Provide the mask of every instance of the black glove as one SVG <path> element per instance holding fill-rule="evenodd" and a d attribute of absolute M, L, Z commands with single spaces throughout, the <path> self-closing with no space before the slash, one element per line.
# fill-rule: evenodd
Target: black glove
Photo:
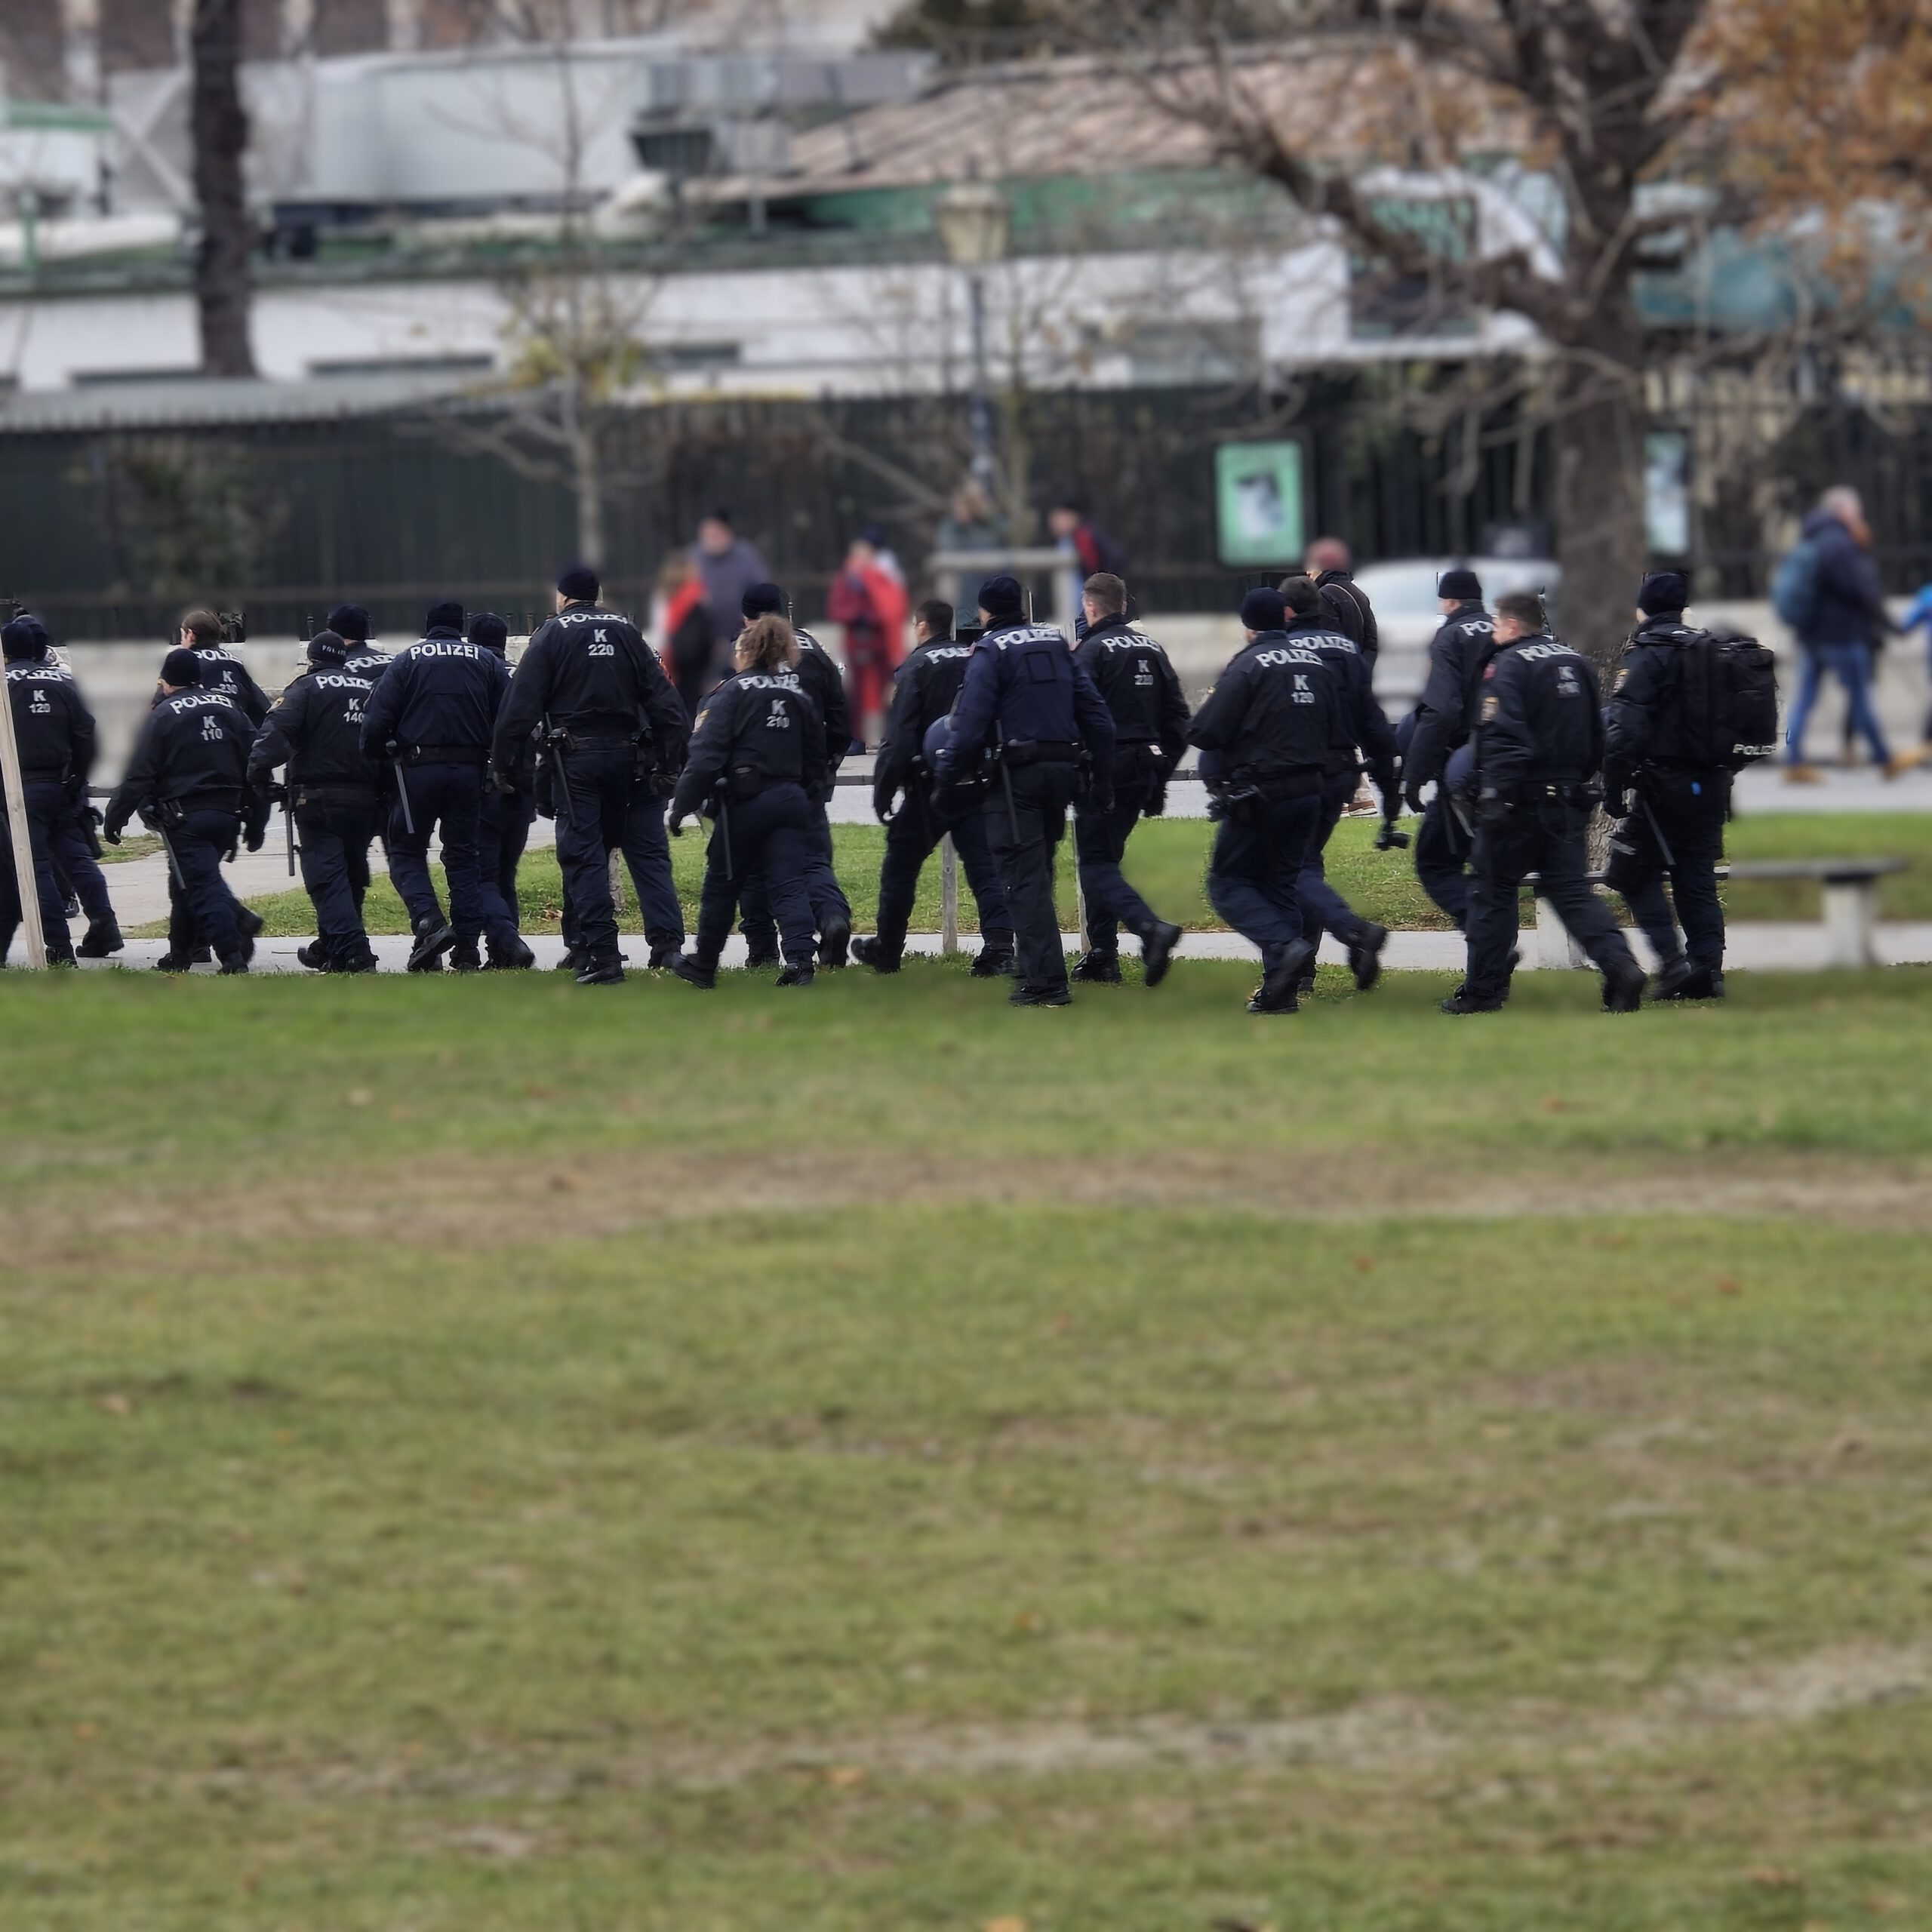
<path fill-rule="evenodd" d="M 1419 778 L 1405 783 L 1401 795 L 1411 813 L 1420 814 L 1424 809 L 1421 793 L 1423 780 Z"/>
<path fill-rule="evenodd" d="M 266 826 L 265 822 L 256 821 L 250 823 L 245 829 L 245 841 L 246 849 L 251 854 L 260 851 L 265 841 Z"/>
<path fill-rule="evenodd" d="M 88 804 L 82 814 L 83 823 L 90 823 L 97 829 L 103 826 L 105 822 L 103 813 L 99 808 Z"/>
<path fill-rule="evenodd" d="M 872 804 L 875 816 L 881 824 L 889 823 L 893 815 L 893 808 L 899 789 L 898 786 L 882 784 L 874 786 Z"/>
<path fill-rule="evenodd" d="M 123 829 L 126 822 L 125 817 L 116 817 L 111 818 L 103 817 L 100 825 L 101 835 L 108 843 L 117 846 L 121 843 Z"/>
<path fill-rule="evenodd" d="M 650 783 L 650 789 L 654 797 L 667 801 L 675 795 L 681 774 L 676 771 L 659 768 L 654 770 Z"/>
<path fill-rule="evenodd" d="M 1157 782 L 1151 789 L 1143 809 L 1143 815 L 1151 819 L 1164 816 L 1167 802 L 1167 780 L 1164 777 Z"/>
<path fill-rule="evenodd" d="M 678 813 L 672 816 L 668 823 L 667 829 L 669 837 L 675 838 L 681 838 L 683 835 L 685 814 Z"/>
<path fill-rule="evenodd" d="M 1112 784 L 1109 783 L 1103 787 L 1096 785 L 1091 791 L 1091 802 L 1096 812 L 1103 815 L 1112 813 L 1115 802 L 1115 794 Z"/>
<path fill-rule="evenodd" d="M 493 767 L 491 774 L 491 780 L 493 789 L 500 797 L 514 797 L 518 789 L 515 778 L 511 772 L 502 768 Z"/>

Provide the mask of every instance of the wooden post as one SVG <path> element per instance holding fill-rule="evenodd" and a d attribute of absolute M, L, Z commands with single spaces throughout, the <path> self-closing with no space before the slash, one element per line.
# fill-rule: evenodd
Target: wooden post
<path fill-rule="evenodd" d="M 949 833 L 943 837 L 941 847 L 942 954 L 950 958 L 958 952 L 958 882 L 957 854 L 952 835 Z"/>
<path fill-rule="evenodd" d="M 620 921 L 624 915 L 626 906 L 625 891 L 625 861 L 621 849 L 614 848 L 608 854 L 608 873 L 614 912 Z"/>
<path fill-rule="evenodd" d="M 1083 955 L 1090 949 L 1088 909 L 1083 883 L 1080 876 L 1076 855 L 1074 872 L 1075 888 L 1078 931 L 1080 951 Z"/>
<path fill-rule="evenodd" d="M 25 807 L 23 783 L 12 712 L 11 688 L 0 673 L 0 784 L 4 784 L 7 814 L 29 968 L 45 970 L 47 958 L 31 834 Z"/>

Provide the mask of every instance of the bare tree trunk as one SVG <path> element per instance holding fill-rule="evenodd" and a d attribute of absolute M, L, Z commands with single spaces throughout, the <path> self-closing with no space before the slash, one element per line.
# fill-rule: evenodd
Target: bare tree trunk
<path fill-rule="evenodd" d="M 204 373 L 220 377 L 247 377 L 256 374 L 250 337 L 251 230 L 242 171 L 249 128 L 239 89 L 242 0 L 195 0 L 192 23 L 194 181 L 203 231 L 195 272 Z"/>
<path fill-rule="evenodd" d="M 578 561 L 601 572 L 607 548 L 600 443 L 594 414 L 575 383 L 566 381 L 562 401 L 561 416 L 571 481 L 575 503 Z"/>
<path fill-rule="evenodd" d="M 1606 301 L 1605 312 L 1564 359 L 1558 380 L 1552 434 L 1557 558 L 1561 568 L 1561 628 L 1566 641 L 1590 657 L 1602 676 L 1611 672 L 1629 630 L 1647 552 L 1645 516 L 1645 410 L 1640 332 L 1625 292 L 1619 289 Z"/>

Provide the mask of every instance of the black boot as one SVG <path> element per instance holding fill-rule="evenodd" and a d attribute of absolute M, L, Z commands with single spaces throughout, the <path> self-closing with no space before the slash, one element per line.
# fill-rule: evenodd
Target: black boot
<path fill-rule="evenodd" d="M 1466 986 L 1460 987 L 1447 998 L 1439 1003 L 1439 1011 L 1456 1017 L 1498 1012 L 1503 1009 L 1505 1001 L 1502 996 L 1473 996 Z"/>
<path fill-rule="evenodd" d="M 716 986 L 717 968 L 715 962 L 706 963 L 694 953 L 685 952 L 672 961 L 670 968 L 674 975 L 692 986 L 702 990 L 713 990 Z"/>
<path fill-rule="evenodd" d="M 416 940 L 409 958 L 408 968 L 411 973 L 440 969 L 443 956 L 457 945 L 457 936 L 453 926 L 435 915 L 425 915 L 415 923 Z"/>
<path fill-rule="evenodd" d="M 1144 983 L 1149 989 L 1158 986 L 1168 974 L 1174 953 L 1183 937 L 1183 929 L 1178 925 L 1161 921 L 1148 934 L 1142 935 Z"/>
<path fill-rule="evenodd" d="M 328 949 L 323 942 L 318 940 L 298 947 L 296 955 L 299 964 L 312 971 L 329 971 L 331 961 Z"/>
<path fill-rule="evenodd" d="M 1070 969 L 1069 978 L 1077 983 L 1119 985 L 1122 977 L 1117 953 L 1092 950 L 1081 956 Z"/>
<path fill-rule="evenodd" d="M 171 949 L 164 952 L 156 961 L 155 970 L 160 972 L 180 974 L 189 972 L 193 962 L 192 952 L 179 952 Z"/>
<path fill-rule="evenodd" d="M 776 950 L 759 950 L 748 952 L 746 964 L 747 970 L 761 970 L 778 966 L 781 964 L 780 955 Z"/>
<path fill-rule="evenodd" d="M 528 971 L 535 965 L 535 953 L 518 937 L 500 941 L 491 940 L 488 944 L 485 970 L 502 971 Z"/>
<path fill-rule="evenodd" d="M 1255 1014 L 1291 1014 L 1299 1011 L 1299 989 L 1303 974 L 1313 961 L 1316 949 L 1313 943 L 1304 939 L 1291 943 L 1276 943 L 1263 949 L 1263 978 L 1248 1003 L 1247 1011 Z"/>
<path fill-rule="evenodd" d="M 476 940 L 459 939 L 451 952 L 449 961 L 451 969 L 458 972 L 477 972 L 483 970 L 483 960 Z"/>
<path fill-rule="evenodd" d="M 1634 958 L 1627 956 L 1604 972 L 1602 1001 L 1604 1011 L 1614 1014 L 1631 1014 L 1641 1010 L 1647 977 Z"/>
<path fill-rule="evenodd" d="M 820 931 L 817 950 L 817 964 L 832 970 L 842 969 L 847 964 L 852 931 L 849 920 L 835 915 Z M 809 980 L 785 982 L 780 983 L 809 983 Z"/>
<path fill-rule="evenodd" d="M 1387 928 L 1372 921 L 1367 921 L 1358 940 L 1348 948 L 1348 964 L 1358 992 L 1372 989 L 1381 975 L 1381 954 L 1390 934 Z"/>
<path fill-rule="evenodd" d="M 1008 995 L 1009 1004 L 1017 1007 L 1066 1007 L 1072 1004 L 1069 988 L 1063 983 L 1034 984 L 1022 982 L 1016 984 Z"/>
<path fill-rule="evenodd" d="M 808 962 L 801 964 L 786 964 L 778 975 L 775 985 L 780 988 L 807 987 L 813 984 L 815 975 L 813 964 Z"/>
<path fill-rule="evenodd" d="M 1653 984 L 1651 996 L 1654 1001 L 1679 1001 L 1688 997 L 1684 989 L 1697 976 L 1687 959 L 1681 955 L 1662 964 Z"/>
<path fill-rule="evenodd" d="M 590 954 L 576 977 L 575 983 L 582 986 L 607 986 L 623 983 L 625 977 L 623 955 L 614 949 L 606 952 Z"/>
<path fill-rule="evenodd" d="M 897 952 L 888 953 L 878 937 L 855 938 L 851 942 L 850 955 L 854 961 L 878 974 L 893 974 L 900 971 L 901 957 Z"/>
<path fill-rule="evenodd" d="M 647 961 L 647 969 L 654 971 L 669 970 L 681 952 L 681 941 L 651 946 Z"/>
<path fill-rule="evenodd" d="M 78 957 L 86 958 L 104 958 L 124 949 L 125 942 L 116 919 L 111 915 L 106 920 L 91 923 L 76 949 Z"/>
<path fill-rule="evenodd" d="M 1011 977 L 1015 971 L 1015 956 L 1011 947 L 1003 949 L 989 945 L 977 955 L 971 968 L 971 977 L 983 979 L 999 977 Z"/>

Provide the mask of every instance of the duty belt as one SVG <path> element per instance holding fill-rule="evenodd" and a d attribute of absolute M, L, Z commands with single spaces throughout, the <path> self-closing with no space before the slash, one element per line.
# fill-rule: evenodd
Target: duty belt
<path fill-rule="evenodd" d="M 485 764 L 489 761 L 488 747 L 475 745 L 444 745 L 418 744 L 408 747 L 408 761 L 417 764 Z"/>
<path fill-rule="evenodd" d="M 1078 743 L 1043 740 L 1006 740 L 1001 753 L 1008 764 L 1018 768 L 1041 763 L 1078 763 L 1081 758 L 1082 748 Z"/>

